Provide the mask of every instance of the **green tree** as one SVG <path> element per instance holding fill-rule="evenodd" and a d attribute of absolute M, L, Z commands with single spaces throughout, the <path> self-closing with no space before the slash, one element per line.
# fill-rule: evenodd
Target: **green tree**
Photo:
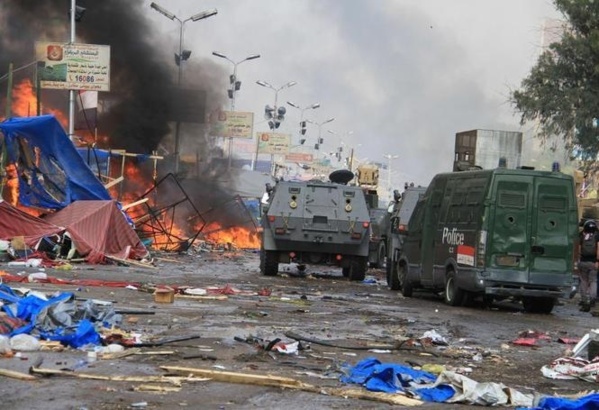
<path fill-rule="evenodd" d="M 521 115 L 521 124 L 532 120 L 540 125 L 538 137 L 544 142 L 551 136 L 562 136 L 568 151 L 577 145 L 590 158 L 595 158 L 599 150 L 599 129 L 597 121 L 599 117 L 599 0 L 554 0 L 554 4 L 564 17 L 564 28 L 561 40 L 553 43 L 543 52 L 527 77 L 522 81 L 521 88 L 512 92 L 510 100 Z"/>

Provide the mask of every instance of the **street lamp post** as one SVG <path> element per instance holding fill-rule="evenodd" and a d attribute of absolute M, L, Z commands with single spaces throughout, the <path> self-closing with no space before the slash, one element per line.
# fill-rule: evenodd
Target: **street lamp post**
<path fill-rule="evenodd" d="M 178 76 L 177 85 L 180 89 L 182 80 L 182 63 L 190 58 L 191 52 L 190 50 L 183 50 L 183 29 L 186 22 L 191 21 L 195 22 L 215 15 L 219 12 L 215 9 L 203 11 L 183 20 L 180 19 L 174 14 L 154 2 L 149 6 L 172 21 L 176 20 L 179 24 L 179 53 L 175 55 L 175 62 L 178 67 Z M 179 172 L 180 150 L 180 121 L 177 119 L 175 134 L 175 173 Z"/>
<path fill-rule="evenodd" d="M 279 127 L 281 121 L 283 121 L 286 111 L 284 106 L 280 107 L 277 106 L 278 100 L 278 93 L 282 90 L 293 86 L 298 83 L 294 81 L 290 81 L 283 85 L 277 88 L 267 82 L 259 80 L 255 83 L 263 87 L 272 89 L 275 93 L 274 104 L 273 108 L 266 104 L 265 111 L 265 116 L 268 121 L 269 127 L 272 131 L 273 130 Z M 259 140 L 257 137 L 255 157 L 251 167 L 254 171 L 258 158 L 258 154 Z M 271 163 L 274 163 L 274 155 L 271 153 Z"/>
<path fill-rule="evenodd" d="M 396 155 L 386 154 L 382 156 L 388 160 L 387 171 L 387 188 L 390 193 L 392 191 L 391 186 L 391 160 L 396 159 L 400 156 Z"/>
<path fill-rule="evenodd" d="M 335 155 L 339 163 L 341 161 L 343 149 L 344 141 L 344 136 L 348 136 L 353 134 L 353 131 L 349 131 L 341 134 L 335 132 L 331 130 L 328 130 L 329 133 L 338 137 L 339 139 L 339 144 L 336 150 Z"/>
<path fill-rule="evenodd" d="M 233 73 L 230 77 L 230 89 L 228 89 L 228 96 L 231 101 L 231 112 L 235 112 L 235 96 L 236 92 L 240 90 L 241 85 L 241 81 L 237 80 L 237 66 L 243 62 L 255 59 L 260 58 L 259 54 L 250 55 L 240 61 L 236 62 L 232 60 L 224 54 L 215 51 L 211 53 L 216 57 L 222 58 L 232 63 L 234 68 Z M 228 168 L 232 167 L 231 166 L 232 154 L 232 137 L 228 137 L 227 145 L 228 159 Z"/>
<path fill-rule="evenodd" d="M 314 150 L 318 150 L 321 144 L 323 144 L 324 140 L 321 135 L 321 130 L 323 125 L 331 122 L 335 120 L 334 116 L 322 122 L 317 122 L 309 120 L 306 121 L 309 122 L 315 125 L 317 125 L 318 129 L 318 139 L 314 146 Z"/>
<path fill-rule="evenodd" d="M 320 103 L 314 103 L 303 108 L 291 101 L 287 101 L 287 103 L 291 106 L 300 110 L 300 137 L 299 141 L 300 145 L 304 144 L 306 140 L 306 139 L 302 137 L 306 134 L 306 129 L 305 125 L 306 121 L 304 121 L 304 112 L 309 109 L 315 109 L 320 107 Z"/>

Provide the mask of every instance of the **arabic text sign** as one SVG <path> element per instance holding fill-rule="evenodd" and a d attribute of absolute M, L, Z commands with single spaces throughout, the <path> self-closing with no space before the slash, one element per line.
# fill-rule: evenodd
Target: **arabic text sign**
<path fill-rule="evenodd" d="M 291 140 L 291 135 L 289 134 L 275 133 L 266 132 L 262 133 L 257 133 L 258 143 L 258 153 L 265 154 L 286 154 L 289 152 L 289 148 Z"/>
<path fill-rule="evenodd" d="M 110 91 L 110 46 L 86 44 L 72 44 L 56 42 L 35 42 L 36 60 L 41 63 L 38 72 L 41 88 L 58 89 L 104 91 Z"/>
<path fill-rule="evenodd" d="M 304 163 L 309 164 L 313 162 L 313 154 L 305 153 L 293 153 L 293 152 L 285 155 L 285 161 L 288 162 Z"/>
<path fill-rule="evenodd" d="M 251 139 L 252 137 L 253 121 L 253 112 L 243 112 L 221 111 L 212 124 L 210 136 L 229 138 L 244 138 Z"/>

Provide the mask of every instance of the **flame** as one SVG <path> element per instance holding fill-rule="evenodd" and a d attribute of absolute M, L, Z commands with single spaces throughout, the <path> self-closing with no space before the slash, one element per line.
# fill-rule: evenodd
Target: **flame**
<path fill-rule="evenodd" d="M 31 80 L 26 79 L 15 85 L 12 91 L 12 111 L 14 115 L 23 117 L 28 116 L 33 116 L 37 114 L 37 97 Z M 59 110 L 48 107 L 43 107 L 43 113 L 48 114 L 53 114 L 61 124 L 65 127 L 68 125 L 68 118 Z"/>
<path fill-rule="evenodd" d="M 212 222 L 204 228 L 206 232 L 203 236 L 205 239 L 219 244 L 234 244 L 236 247 L 244 249 L 258 249 L 260 246 L 260 239 L 257 230 L 253 231 L 245 227 L 238 226 L 236 227 L 223 228 L 218 222 Z"/>

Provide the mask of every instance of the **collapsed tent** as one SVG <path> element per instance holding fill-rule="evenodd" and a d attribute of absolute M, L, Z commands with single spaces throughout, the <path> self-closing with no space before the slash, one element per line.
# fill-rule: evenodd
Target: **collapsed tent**
<path fill-rule="evenodd" d="M 45 221 L 55 225 L 65 227 L 77 249 L 78 253 L 89 263 L 102 263 L 106 257 L 112 257 L 120 259 L 141 259 L 147 256 L 148 252 L 133 228 L 128 223 L 124 215 L 119 209 L 115 201 L 100 201 L 89 200 L 74 202 L 63 209 L 45 217 Z"/>
<path fill-rule="evenodd" d="M 47 221 L 26 213 L 11 205 L 5 201 L 0 199 L 0 239 L 9 241 L 16 237 L 23 237 L 26 244 L 31 248 L 35 247 L 41 238 L 51 236 L 64 231 L 64 228 L 55 225 Z"/>
<path fill-rule="evenodd" d="M 14 165 L 17 171 L 19 191 L 19 200 L 22 205 L 36 207 L 44 209 L 61 209 L 69 204 L 78 200 L 111 200 L 110 194 L 95 175 L 78 152 L 61 125 L 52 114 L 33 117 L 14 117 L 0 123 L 0 130 L 4 136 L 8 162 Z"/>

